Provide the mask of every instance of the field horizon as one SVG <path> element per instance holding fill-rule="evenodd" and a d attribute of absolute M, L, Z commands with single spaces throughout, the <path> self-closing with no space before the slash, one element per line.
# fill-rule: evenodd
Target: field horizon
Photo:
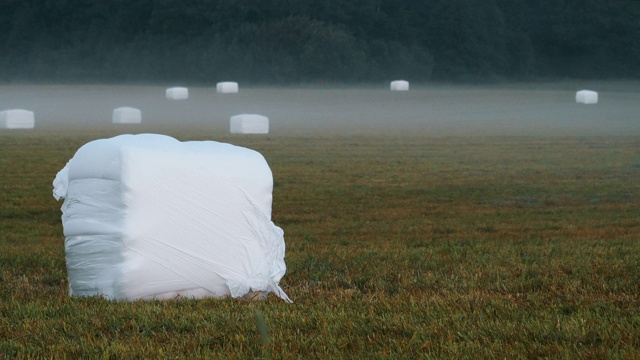
<path fill-rule="evenodd" d="M 484 85 L 424 84 L 414 85 L 406 92 L 390 91 L 388 85 L 357 87 L 348 86 L 290 87 L 254 87 L 241 85 L 237 94 L 219 94 L 214 87 L 190 87 L 189 100 L 166 100 L 164 90 L 174 85 L 59 85 L 9 84 L 0 85 L 0 110 L 19 108 L 35 111 L 35 128 L 54 129 L 111 127 L 112 110 L 123 105 L 141 109 L 143 127 L 208 127 L 222 134 L 228 132 L 230 116 L 244 113 L 255 113 L 269 117 L 271 133 L 300 135 L 319 133 L 341 135 L 374 134 L 378 133 L 401 134 L 417 131 L 439 136 L 609 136 L 640 134 L 640 122 L 636 119 L 640 110 L 640 82 L 628 81 L 567 81 L 548 83 L 515 83 Z M 575 104 L 575 92 L 582 89 L 599 91 L 599 103 L 594 105 Z"/>

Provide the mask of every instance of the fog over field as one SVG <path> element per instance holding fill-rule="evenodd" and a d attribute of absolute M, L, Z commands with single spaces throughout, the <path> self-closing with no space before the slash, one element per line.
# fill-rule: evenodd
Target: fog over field
<path fill-rule="evenodd" d="M 229 118 L 233 115 L 244 113 L 262 114 L 270 119 L 270 133 L 304 133 L 309 132 L 352 133 L 422 131 L 438 136 L 457 135 L 516 135 L 547 136 L 640 135 L 640 84 L 624 82 L 582 84 L 564 83 L 473 86 L 446 85 L 412 86 L 409 92 L 393 92 L 384 84 L 378 87 L 244 87 L 241 83 L 239 94 L 217 94 L 215 87 L 189 87 L 189 100 L 166 100 L 165 89 L 175 85 L 159 86 L 46 85 L 0 85 L 0 110 L 22 108 L 35 112 L 36 128 L 118 126 L 125 132 L 131 125 L 111 124 L 112 110 L 117 107 L 129 106 L 141 109 L 143 125 L 211 126 L 219 131 L 228 128 Z M 585 88 L 599 92 L 599 103 L 594 105 L 576 104 L 575 91 Z"/>

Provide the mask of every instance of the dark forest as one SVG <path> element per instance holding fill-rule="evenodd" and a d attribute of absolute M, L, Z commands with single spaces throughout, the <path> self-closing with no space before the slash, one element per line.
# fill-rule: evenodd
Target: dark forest
<path fill-rule="evenodd" d="M 538 79 L 640 79 L 640 1 L 629 0 L 192 0 L 0 0 L 0 82 L 143 82 L 176 81 L 205 84 L 225 80 L 259 83 L 367 83 L 401 78 L 417 82 L 436 81 L 462 82 L 527 81 Z"/>

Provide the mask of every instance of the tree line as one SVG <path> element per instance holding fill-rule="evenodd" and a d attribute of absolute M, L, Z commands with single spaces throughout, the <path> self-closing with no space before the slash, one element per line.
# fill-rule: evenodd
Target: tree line
<path fill-rule="evenodd" d="M 634 0 L 78 0 L 0 0 L 0 81 L 72 81 L 102 82 L 145 81 L 182 81 L 209 83 L 227 79 L 256 83 L 374 82 L 402 78 L 414 81 L 479 81 L 572 78 L 640 78 L 640 1 Z"/>

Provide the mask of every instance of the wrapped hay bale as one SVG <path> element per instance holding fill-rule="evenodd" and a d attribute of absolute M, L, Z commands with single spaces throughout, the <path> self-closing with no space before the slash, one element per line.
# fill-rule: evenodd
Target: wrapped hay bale
<path fill-rule="evenodd" d="M 238 93 L 238 83 L 236 82 L 218 82 L 216 86 L 216 91 L 219 93 Z"/>
<path fill-rule="evenodd" d="M 390 90 L 393 91 L 408 91 L 409 89 L 409 85 L 408 81 L 400 80 L 395 80 L 397 81 L 392 81 L 390 84 Z"/>
<path fill-rule="evenodd" d="M 89 296 L 98 295 L 122 300 L 221 297 L 260 297 L 272 292 L 286 301 L 290 301 L 278 284 L 285 272 L 283 231 L 271 222 L 271 211 L 273 182 L 271 170 L 261 154 L 252 150 L 214 141 L 182 142 L 164 135 L 143 134 L 139 135 L 124 135 L 90 142 L 81 147 L 55 178 L 53 194 L 56 199 L 64 198 L 62 217 L 70 292 L 72 296 Z"/>
<path fill-rule="evenodd" d="M 141 123 L 141 111 L 138 109 L 130 107 L 120 107 L 113 110 L 112 122 L 115 124 L 137 124 Z"/>
<path fill-rule="evenodd" d="M 34 128 L 35 124 L 34 116 L 34 112 L 26 110 L 20 109 L 11 109 L 0 112 L 0 128 L 15 129 L 29 129 Z"/>
<path fill-rule="evenodd" d="M 588 90 L 581 90 L 576 92 L 576 101 L 577 103 L 590 104 L 596 104 L 598 101 L 598 93 L 594 91 Z"/>
<path fill-rule="evenodd" d="M 182 87 L 174 87 L 166 89 L 165 94 L 166 94 L 166 98 L 170 100 L 183 100 L 188 99 L 189 95 L 188 88 Z"/>
<path fill-rule="evenodd" d="M 241 114 L 230 117 L 230 132 L 237 134 L 268 134 L 269 130 L 269 120 L 267 117 L 255 114 Z"/>

